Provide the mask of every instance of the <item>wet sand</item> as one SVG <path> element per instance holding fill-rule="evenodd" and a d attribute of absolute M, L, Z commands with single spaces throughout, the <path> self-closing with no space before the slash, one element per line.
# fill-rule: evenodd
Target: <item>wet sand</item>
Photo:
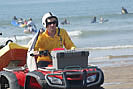
<path fill-rule="evenodd" d="M 100 69 L 102 69 L 104 73 L 104 79 L 105 77 L 104 81 L 104 84 L 102 86 L 103 88 L 101 89 L 133 89 L 133 65 L 121 65 L 123 66 L 115 67 L 104 67 Z"/>

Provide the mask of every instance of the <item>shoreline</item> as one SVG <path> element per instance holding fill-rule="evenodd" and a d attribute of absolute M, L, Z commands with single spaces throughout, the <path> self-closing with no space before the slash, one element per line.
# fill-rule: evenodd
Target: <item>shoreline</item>
<path fill-rule="evenodd" d="M 115 67 L 117 66 L 113 67 L 102 67 L 101 69 L 103 70 L 104 76 L 104 84 L 102 85 L 103 89 L 132 89 L 133 87 L 133 65 L 121 65 L 123 66 Z"/>

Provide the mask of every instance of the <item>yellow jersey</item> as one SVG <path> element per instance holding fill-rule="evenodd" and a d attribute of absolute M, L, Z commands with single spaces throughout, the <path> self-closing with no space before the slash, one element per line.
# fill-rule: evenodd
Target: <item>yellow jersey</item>
<path fill-rule="evenodd" d="M 66 30 L 58 28 L 56 28 L 56 35 L 55 33 L 54 37 L 50 37 L 48 34 L 48 31 L 47 30 L 41 34 L 39 36 L 35 46 L 35 50 L 39 51 L 43 51 L 46 50 L 51 51 L 55 48 L 61 48 L 66 47 L 64 48 L 69 49 L 76 48 L 76 47 L 70 38 L 67 32 L 66 31 Z M 51 61 L 51 60 L 50 56 L 39 56 L 37 60 L 37 62 L 40 61 Z"/>

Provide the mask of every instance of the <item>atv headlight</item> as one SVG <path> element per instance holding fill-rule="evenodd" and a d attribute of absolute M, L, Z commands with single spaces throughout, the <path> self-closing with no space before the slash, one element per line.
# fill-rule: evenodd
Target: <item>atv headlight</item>
<path fill-rule="evenodd" d="M 96 75 L 91 75 L 93 76 L 88 76 L 87 79 L 87 83 L 94 82 L 96 79 Z"/>
<path fill-rule="evenodd" d="M 62 82 L 61 79 L 54 77 L 48 77 L 48 79 L 49 79 L 51 83 L 56 84 L 60 84 L 61 86 Z"/>

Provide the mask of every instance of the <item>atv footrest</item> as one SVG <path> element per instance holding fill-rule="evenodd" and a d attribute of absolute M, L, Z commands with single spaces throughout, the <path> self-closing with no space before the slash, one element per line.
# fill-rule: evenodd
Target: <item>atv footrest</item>
<path fill-rule="evenodd" d="M 8 71 L 22 71 L 26 69 L 23 67 L 16 67 L 18 68 L 14 67 L 5 67 L 7 68 L 3 68 L 3 70 Z"/>

